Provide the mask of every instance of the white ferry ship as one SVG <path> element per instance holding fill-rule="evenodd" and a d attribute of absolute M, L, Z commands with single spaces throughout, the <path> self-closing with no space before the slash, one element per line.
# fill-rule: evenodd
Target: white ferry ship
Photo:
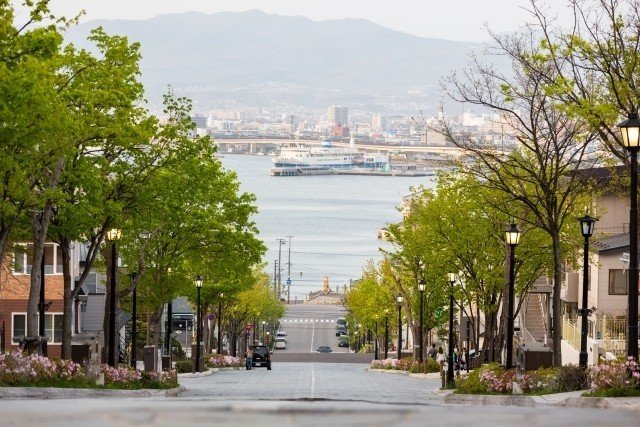
<path fill-rule="evenodd" d="M 389 161 L 387 155 L 377 154 L 360 153 L 353 146 L 353 142 L 349 148 L 341 148 L 333 147 L 330 141 L 324 141 L 320 147 L 299 145 L 282 147 L 279 156 L 273 159 L 274 166 L 271 170 L 271 176 L 287 176 L 310 175 L 329 174 L 339 171 L 357 168 L 374 169 L 383 169 L 388 168 Z"/>

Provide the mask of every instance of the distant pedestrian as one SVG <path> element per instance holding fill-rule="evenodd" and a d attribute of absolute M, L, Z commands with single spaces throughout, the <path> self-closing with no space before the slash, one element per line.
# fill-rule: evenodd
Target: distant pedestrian
<path fill-rule="evenodd" d="M 430 347 L 427 353 L 428 357 L 433 358 L 431 359 L 436 359 L 437 357 L 438 351 L 437 353 L 436 345 L 434 344 L 432 344 L 431 349 Z"/>
<path fill-rule="evenodd" d="M 445 371 L 444 367 L 446 362 L 446 357 L 445 355 L 442 347 L 439 347 L 437 351 L 437 356 L 436 361 L 438 362 L 440 369 L 440 373 L 442 385 L 442 388 L 445 388 Z"/>
<path fill-rule="evenodd" d="M 245 358 L 246 364 L 246 370 L 251 370 L 252 368 L 253 351 L 252 347 L 248 347 L 246 353 L 246 360 Z"/>

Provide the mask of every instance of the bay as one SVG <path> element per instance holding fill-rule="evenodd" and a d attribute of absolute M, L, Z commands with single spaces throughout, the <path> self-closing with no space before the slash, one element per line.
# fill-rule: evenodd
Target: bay
<path fill-rule="evenodd" d="M 289 242 L 288 236 L 292 236 L 290 249 L 291 277 L 291 300 L 301 300 L 312 291 L 321 290 L 324 277 L 328 277 L 331 289 L 335 291 L 337 286 L 342 290 L 344 285 L 359 278 L 368 260 L 381 260 L 380 246 L 388 248 L 389 244 L 377 238 L 379 229 L 402 218 L 398 209 L 404 196 L 408 195 L 412 186 L 423 185 L 427 187 L 435 186 L 435 177 L 401 177 L 336 175 L 281 177 L 273 177 L 268 174 L 273 162 L 268 156 L 234 155 L 227 154 L 220 159 L 225 168 L 236 172 L 242 191 L 255 194 L 259 212 L 254 219 L 260 232 L 259 236 L 268 248 L 264 260 L 269 266 L 269 274 L 273 276 L 275 261 L 280 256 L 282 269 L 281 280 L 284 287 L 288 276 Z M 278 254 L 278 239 L 286 239 Z"/>

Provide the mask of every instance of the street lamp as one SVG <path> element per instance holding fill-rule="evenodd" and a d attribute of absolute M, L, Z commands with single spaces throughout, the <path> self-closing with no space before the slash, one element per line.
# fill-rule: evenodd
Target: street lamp
<path fill-rule="evenodd" d="M 420 316 L 419 323 L 419 363 L 422 364 L 423 362 L 423 302 L 424 292 L 426 288 L 424 281 L 420 281 L 418 285 L 418 289 L 420 294 L 420 298 L 419 305 L 420 303 L 419 312 L 419 318 Z"/>
<path fill-rule="evenodd" d="M 402 303 L 404 298 L 400 295 L 399 294 L 396 298 L 398 309 L 398 340 L 397 355 L 397 359 L 400 360 L 401 358 L 402 336 L 402 319 L 401 315 Z"/>
<path fill-rule="evenodd" d="M 585 216 L 578 219 L 580 223 L 582 236 L 584 237 L 583 262 L 583 277 L 582 300 L 582 308 L 578 310 L 579 314 L 582 316 L 581 323 L 581 339 L 579 359 L 579 366 L 585 370 L 587 366 L 587 320 L 592 311 L 588 306 L 589 263 L 588 255 L 589 251 L 589 238 L 593 235 L 596 219 L 587 214 Z"/>
<path fill-rule="evenodd" d="M 384 345 L 384 358 L 386 359 L 388 358 L 388 354 L 389 334 L 388 324 L 389 318 L 389 309 L 385 307 L 384 313 L 385 311 L 385 324 Z"/>
<path fill-rule="evenodd" d="M 632 357 L 638 362 L 638 222 L 637 187 L 638 183 L 637 176 L 637 155 L 640 143 L 640 120 L 636 111 L 628 115 L 628 119 L 618 124 L 621 131 L 624 146 L 630 153 L 630 221 L 629 219 L 630 247 L 628 301 L 628 325 L 627 348 L 627 356 Z"/>
<path fill-rule="evenodd" d="M 195 279 L 195 283 L 197 290 L 197 317 L 196 348 L 196 352 L 195 371 L 200 373 L 200 347 L 202 330 L 201 329 L 201 289 L 203 285 L 203 279 L 201 275 L 197 275 Z"/>
<path fill-rule="evenodd" d="M 114 228 L 106 231 L 106 239 L 112 242 L 111 255 L 110 291 L 109 296 L 110 300 L 109 305 L 109 325 L 108 348 L 108 365 L 115 367 L 116 365 L 116 300 L 116 271 L 117 257 L 116 242 L 121 238 L 121 230 Z"/>
<path fill-rule="evenodd" d="M 132 285 L 132 318 L 131 341 L 131 367 L 136 369 L 137 363 L 136 347 L 137 333 L 137 326 L 136 322 L 137 318 L 137 286 L 135 286 L 135 280 L 137 273 L 129 273 Z"/>
<path fill-rule="evenodd" d="M 447 375 L 447 383 L 448 387 L 453 388 L 455 384 L 454 381 L 454 373 L 453 346 L 454 337 L 453 328 L 454 293 L 453 291 L 455 280 L 455 273 L 447 273 L 448 279 L 450 286 L 450 293 L 449 316 L 448 354 Z"/>
<path fill-rule="evenodd" d="M 265 329 L 266 321 L 262 321 L 262 336 L 263 344 L 265 344 L 264 341 L 266 341 L 265 338 Z"/>
<path fill-rule="evenodd" d="M 510 246 L 509 277 L 508 303 L 506 341 L 506 359 L 505 368 L 508 370 L 512 368 L 513 364 L 513 345 L 514 323 L 514 303 L 515 259 L 515 248 L 518 244 L 520 239 L 521 233 L 515 223 L 512 223 L 509 229 L 505 231 L 505 242 Z"/>
<path fill-rule="evenodd" d="M 218 326 L 217 347 L 217 354 L 220 355 L 222 350 L 222 337 L 221 328 L 222 324 L 221 320 L 222 304 L 222 299 L 224 296 L 223 292 L 219 294 L 218 311 Z"/>

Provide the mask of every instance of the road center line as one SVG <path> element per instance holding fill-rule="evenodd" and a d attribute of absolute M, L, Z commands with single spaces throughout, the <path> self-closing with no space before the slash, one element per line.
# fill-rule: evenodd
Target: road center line
<path fill-rule="evenodd" d="M 311 369 L 311 383 L 310 398 L 313 399 L 315 398 L 315 374 L 314 365 L 312 362 Z"/>
<path fill-rule="evenodd" d="M 314 352 L 314 344 L 315 326 L 315 322 L 312 322 L 312 328 L 311 343 L 310 352 Z"/>

